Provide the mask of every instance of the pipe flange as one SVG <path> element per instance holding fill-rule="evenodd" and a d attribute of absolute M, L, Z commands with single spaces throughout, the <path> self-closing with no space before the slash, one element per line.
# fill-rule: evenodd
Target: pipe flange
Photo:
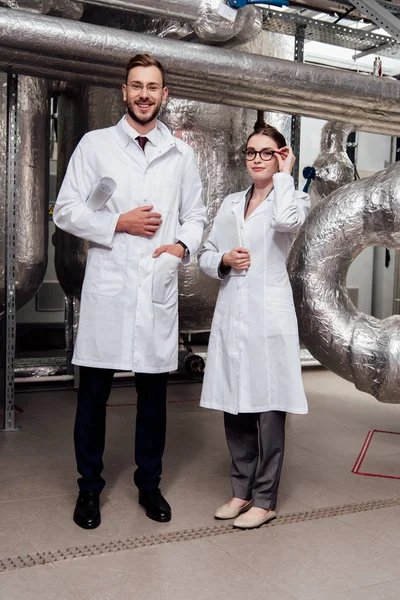
<path fill-rule="evenodd" d="M 205 368 L 205 362 L 202 357 L 198 355 L 193 354 L 188 356 L 185 360 L 185 368 L 188 374 L 192 375 L 195 374 L 202 374 Z"/>

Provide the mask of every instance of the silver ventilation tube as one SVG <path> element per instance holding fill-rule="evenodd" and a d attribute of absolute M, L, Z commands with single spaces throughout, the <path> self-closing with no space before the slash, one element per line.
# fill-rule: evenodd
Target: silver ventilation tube
<path fill-rule="evenodd" d="M 98 7 L 115 9 L 142 14 L 153 17 L 190 23 L 198 37 L 207 42 L 223 42 L 239 36 L 244 41 L 249 41 L 257 36 L 262 31 L 262 14 L 261 9 L 254 6 L 248 6 L 236 11 L 236 17 L 232 22 L 219 14 L 219 9 L 221 5 L 221 0 L 155 0 L 151 2 L 145 0 L 77 0 L 87 6 L 93 5 Z"/>
<path fill-rule="evenodd" d="M 57 186 L 59 190 L 71 156 L 81 138 L 87 130 L 87 124 L 83 110 L 84 98 L 85 91 L 83 86 L 67 84 L 63 89 L 58 102 L 58 139 Z M 83 281 L 88 245 L 87 241 L 69 234 L 56 227 L 54 236 L 55 254 L 55 266 L 57 277 L 66 296 L 75 296 L 79 297 Z"/>
<path fill-rule="evenodd" d="M 168 84 L 173 95 L 206 102 L 316 117 L 353 124 L 357 129 L 384 134 L 400 135 L 400 87 L 398 82 L 385 78 L 365 76 L 291 61 L 167 39 L 162 39 L 105 27 L 6 9 L 0 9 L 0 68 L 50 77 L 61 80 L 79 81 L 89 84 L 119 87 L 124 75 L 125 64 L 135 52 L 148 52 L 157 56 L 163 63 L 168 73 Z"/>
<path fill-rule="evenodd" d="M 381 402 L 400 403 L 400 316 L 394 316 L 381 320 L 360 312 L 351 302 L 346 286 L 346 276 L 351 263 L 362 250 L 369 246 L 377 246 L 400 249 L 400 164 L 397 163 L 371 177 L 343 186 L 321 202 L 310 214 L 294 243 L 288 261 L 288 265 L 299 322 L 301 339 L 315 358 L 332 371 L 351 382 L 360 390 L 371 394 Z"/>
<path fill-rule="evenodd" d="M 9 7 L 13 9 L 18 9 L 30 11 L 36 13 L 43 14 L 47 14 L 50 10 L 52 6 L 54 0 L 2 0 L 2 3 Z"/>
<path fill-rule="evenodd" d="M 21 307 L 31 299 L 40 287 L 45 274 L 47 263 L 48 221 L 48 192 L 49 132 L 50 119 L 49 114 L 48 84 L 45 80 L 20 76 L 18 84 L 18 150 L 16 159 L 17 171 L 17 200 L 15 208 L 16 216 L 16 298 L 17 308 Z M 4 244 L 4 224 L 6 197 L 6 188 L 5 181 L 7 169 L 7 151 L 0 154 L 2 163 L 0 170 L 0 222 L 2 223 L 0 231 L 0 312 L 4 311 L 4 271 L 5 267 Z M 3 113 L 0 125 L 0 149 L 4 148 L 7 135 L 7 118 L 3 118 L 7 102 L 2 102 L 1 111 Z M 6 96 L 6 80 L 2 74 L 1 83 L 2 87 L 1 96 L 3 101 Z"/>
<path fill-rule="evenodd" d="M 354 166 L 349 158 L 347 154 L 347 140 L 349 135 L 353 129 L 352 125 L 331 121 L 324 125 L 321 135 L 321 139 L 320 152 L 314 162 L 313 166 L 315 170 L 315 178 L 311 185 L 310 192 L 313 206 L 321 200 L 343 185 L 354 180 Z"/>
<path fill-rule="evenodd" d="M 19 9 L 38 14 L 49 14 L 54 16 L 58 16 L 66 18 L 79 20 L 83 14 L 84 8 L 83 4 L 74 0 L 2 0 L 2 3 L 14 9 Z"/>

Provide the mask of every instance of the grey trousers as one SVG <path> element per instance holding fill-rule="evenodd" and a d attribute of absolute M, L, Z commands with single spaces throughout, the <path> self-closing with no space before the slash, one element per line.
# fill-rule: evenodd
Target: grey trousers
<path fill-rule="evenodd" d="M 232 458 L 232 467 L 231 476 L 233 496 L 246 500 L 253 499 L 253 506 L 266 509 L 274 510 L 276 506 L 277 495 L 284 454 L 286 412 L 271 411 L 259 413 L 240 413 L 236 415 L 224 413 L 225 432 L 228 445 Z"/>

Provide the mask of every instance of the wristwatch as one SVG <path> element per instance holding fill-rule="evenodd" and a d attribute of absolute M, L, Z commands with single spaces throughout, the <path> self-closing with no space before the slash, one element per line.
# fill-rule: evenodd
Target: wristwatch
<path fill-rule="evenodd" d="M 185 258 L 189 255 L 189 251 L 188 247 L 181 241 L 179 240 L 175 243 L 182 246 L 184 250 L 184 254 L 183 258 Z"/>

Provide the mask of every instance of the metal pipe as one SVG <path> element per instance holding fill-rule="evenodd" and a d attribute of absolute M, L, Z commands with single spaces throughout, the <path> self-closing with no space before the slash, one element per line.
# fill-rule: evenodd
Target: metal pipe
<path fill-rule="evenodd" d="M 76 0 L 85 5 L 92 5 L 104 8 L 118 9 L 127 12 L 132 12 L 168 20 L 176 20 L 190 23 L 199 38 L 213 42 L 224 42 L 236 37 L 242 42 L 251 41 L 262 31 L 262 11 L 257 6 L 248 6 L 236 11 L 231 11 L 234 19 L 230 20 L 219 14 L 221 0 L 154 0 L 150 2 L 146 0 Z"/>
<path fill-rule="evenodd" d="M 128 12 L 134 12 L 156 17 L 171 19 L 175 19 L 190 22 L 196 22 L 201 18 L 202 8 L 204 4 L 204 0 L 153 0 L 150 2 L 147 0 L 76 0 L 82 4 L 122 10 Z"/>
<path fill-rule="evenodd" d="M 71 19 L 81 19 L 84 10 L 84 6 L 81 2 L 73 0 L 2 0 L 2 3 L 13 9 L 19 9 L 41 14 L 51 14 L 54 16 L 59 16 Z"/>
<path fill-rule="evenodd" d="M 298 112 L 305 116 L 324 119 L 330 119 L 346 123 L 351 122 L 358 130 L 375 132 L 391 135 L 400 129 L 399 124 L 385 113 L 374 116 L 369 115 L 365 110 L 349 105 L 342 107 L 342 113 L 338 115 L 338 102 L 325 100 L 314 103 L 310 100 L 308 105 L 304 103 L 300 108 L 297 99 L 293 99 L 277 92 L 276 98 L 270 97 L 268 101 L 268 110 L 290 114 Z M 24 72 L 28 74 L 38 74 L 55 79 L 61 79 L 82 83 L 90 82 L 94 84 L 110 87 L 119 87 L 124 77 L 124 71 L 81 62 L 75 62 L 73 67 L 79 69 L 79 73 L 63 70 L 72 66 L 68 61 L 57 59 L 52 59 L 52 65 L 26 66 L 26 60 L 31 61 L 34 53 L 18 53 L 19 60 L 14 59 L 14 52 L 5 50 L 0 57 L 0 65 L 8 69 L 11 63 L 15 72 Z M 229 84 L 222 84 L 219 91 L 212 94 L 204 87 L 204 81 L 191 79 L 189 83 L 184 76 L 175 76 L 176 84 L 168 86 L 175 97 L 210 102 L 232 106 L 242 106 L 259 110 L 260 102 L 257 98 L 253 99 L 247 89 L 242 92 L 237 90 L 229 97 Z"/>
<path fill-rule="evenodd" d="M 312 207 L 321 200 L 343 185 L 355 180 L 355 168 L 347 154 L 347 140 L 354 127 L 350 124 L 345 124 L 334 121 L 329 121 L 324 126 L 321 133 L 321 138 L 320 151 L 313 164 L 315 171 L 315 177 L 311 187 Z"/>
<path fill-rule="evenodd" d="M 154 0 L 150 3 L 146 0 L 8 0 L 4 0 L 7 5 L 15 9 L 24 9 L 31 12 L 79 19 L 82 15 L 84 7 L 92 5 L 106 9 L 116 9 L 128 13 L 134 13 L 169 20 L 176 20 L 190 23 L 198 36 L 202 39 L 215 42 L 223 42 L 238 36 L 245 41 L 249 41 L 258 35 L 262 29 L 262 13 L 260 9 L 254 6 L 247 6 L 240 10 L 232 11 L 233 19 L 228 19 L 218 13 L 222 0 Z"/>
<path fill-rule="evenodd" d="M 0 9 L 0 68 L 41 73 L 54 78 L 85 81 L 89 84 L 114 86 L 124 78 L 126 61 L 136 52 L 147 52 L 156 55 L 166 67 L 169 85 L 173 94 L 210 102 L 331 119 L 354 124 L 359 130 L 400 135 L 400 87 L 397 82 L 384 78 L 376 78 L 305 64 L 298 64 L 285 60 L 149 36 L 88 24 L 4 9 Z M 103 75 L 95 71 L 100 65 Z M 85 64 L 85 76 L 80 75 Z M 90 73 L 91 64 L 94 74 Z"/>
<path fill-rule="evenodd" d="M 381 402 L 400 403 L 400 316 L 392 316 L 381 320 L 363 313 L 352 304 L 346 285 L 346 276 L 351 263 L 362 250 L 369 246 L 376 246 L 400 249 L 400 164 L 396 163 L 371 177 L 343 186 L 324 199 L 313 209 L 293 244 L 288 261 L 288 266 L 298 318 L 301 339 L 313 356 L 326 367 L 351 382 L 360 390 L 371 394 Z"/>
<path fill-rule="evenodd" d="M 14 380 L 16 384 L 17 383 L 41 383 L 45 381 L 49 381 L 53 382 L 58 381 L 72 381 L 75 377 L 72 375 L 41 375 L 39 372 L 37 376 L 26 376 L 28 377 L 20 376 L 16 376 Z"/>
<path fill-rule="evenodd" d="M 17 235 L 16 242 L 16 296 L 17 308 L 21 307 L 33 297 L 43 280 L 47 264 L 48 222 L 48 173 L 49 151 L 49 128 L 50 124 L 48 90 L 48 84 L 45 80 L 21 76 L 18 81 L 18 107 L 17 111 L 18 129 L 16 168 L 17 202 L 15 208 L 15 215 Z M 0 314 L 4 309 L 4 277 L 5 257 L 2 250 L 0 257 Z M 0 215 L 4 213 L 4 194 L 2 190 L 0 198 Z M 0 124 L 0 143 L 6 133 L 5 123 Z M 6 231 L 0 229 L 1 247 Z M 6 168 L 3 162 L 0 172 L 4 173 Z M 6 155 L 2 154 L 1 161 L 6 160 Z"/>

